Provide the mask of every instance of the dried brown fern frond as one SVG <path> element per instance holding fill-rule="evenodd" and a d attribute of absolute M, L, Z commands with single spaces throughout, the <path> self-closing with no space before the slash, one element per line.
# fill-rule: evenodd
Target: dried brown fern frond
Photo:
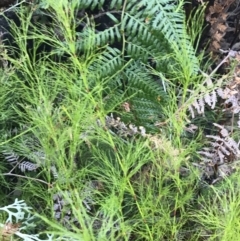
<path fill-rule="evenodd" d="M 215 87 L 214 89 L 214 85 L 211 79 L 209 78 L 203 83 L 202 88 L 202 89 L 198 94 L 198 96 L 188 108 L 191 114 L 192 119 L 195 118 L 195 112 L 196 110 L 197 114 L 202 115 L 205 113 L 205 105 L 209 106 L 212 109 L 214 109 L 216 105 L 217 101 L 218 103 L 217 96 L 218 94 L 216 90 L 220 88 Z"/>
<path fill-rule="evenodd" d="M 110 116 L 106 116 L 105 121 L 105 126 L 107 129 L 111 129 L 111 128 L 115 129 L 117 135 L 125 137 L 129 136 L 133 136 L 137 134 L 142 135 L 140 136 L 144 136 L 146 135 L 146 131 L 144 127 L 141 126 L 139 127 L 134 126 L 136 125 L 130 124 L 128 126 L 123 122 L 121 121 L 120 117 L 114 118 L 112 114 Z"/>
<path fill-rule="evenodd" d="M 196 97 L 192 104 L 190 104 L 188 108 L 190 112 L 192 118 L 195 118 L 195 112 L 200 115 L 203 115 L 205 111 L 205 106 L 212 108 L 210 109 L 215 109 L 217 103 L 221 101 L 221 105 L 223 106 L 223 112 L 227 111 L 236 114 L 240 112 L 240 64 L 236 65 L 233 72 L 233 77 L 228 79 L 227 83 L 223 84 L 223 79 L 227 77 L 224 76 L 213 83 L 211 77 L 214 73 L 223 63 L 228 62 L 229 65 L 231 61 L 236 60 L 240 63 L 240 55 L 237 51 L 229 50 L 227 55 L 224 59 L 213 72 L 209 76 L 203 73 L 206 79 L 202 85 L 202 88 L 200 92 L 198 92 Z"/>
<path fill-rule="evenodd" d="M 219 135 L 209 135 L 205 136 L 209 139 L 209 143 L 208 147 L 204 147 L 199 153 L 201 157 L 201 162 L 198 166 L 202 168 L 204 178 L 208 179 L 217 180 L 222 178 L 231 174 L 234 170 L 232 163 L 238 160 L 240 156 L 240 151 L 237 143 L 230 135 L 227 129 L 222 126 L 218 124 L 214 123 L 214 124 L 219 130 Z"/>
<path fill-rule="evenodd" d="M 217 54 L 219 49 L 225 47 L 229 47 L 224 37 L 227 32 L 231 30 L 231 29 L 228 25 L 227 21 L 228 17 L 230 14 L 228 11 L 230 7 L 235 1 L 236 0 L 226 0 L 222 1 L 214 1 L 213 5 L 210 6 L 206 15 L 206 20 L 210 25 L 210 29 L 209 33 L 210 37 L 210 43 L 208 49 L 208 51 L 212 53 L 214 59 L 216 57 Z"/>

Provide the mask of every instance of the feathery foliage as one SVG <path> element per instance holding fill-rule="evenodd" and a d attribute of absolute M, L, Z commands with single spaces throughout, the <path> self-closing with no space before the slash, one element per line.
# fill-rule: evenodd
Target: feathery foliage
<path fill-rule="evenodd" d="M 195 121 L 190 118 L 189 108 L 194 108 L 200 113 L 206 112 L 208 104 L 213 110 L 217 105 L 216 88 L 224 89 L 220 83 L 207 82 L 201 72 L 200 63 L 193 47 L 196 37 L 195 33 L 188 34 L 184 10 L 185 1 L 155 0 L 126 1 L 122 0 L 108 0 L 68 1 L 40 0 L 38 5 L 28 5 L 18 10 L 17 14 L 21 20 L 20 26 L 12 22 L 11 31 L 14 41 L 14 48 L 2 42 L 1 60 L 5 64 L 1 72 L 1 138 L 0 142 L 1 164 L 1 184 L 2 204 L 9 212 L 8 205 L 18 199 L 24 200 L 37 213 L 33 222 L 37 224 L 38 237 L 28 223 L 19 226 L 7 216 L 2 216 L 0 226 L 6 229 L 10 228 L 14 230 L 3 237 L 14 235 L 26 240 L 125 240 L 202 240 L 206 235 L 203 230 L 209 230 L 216 236 L 219 228 L 212 225 L 209 229 L 206 225 L 216 217 L 214 213 L 205 220 L 207 199 L 213 200 L 211 195 L 206 194 L 207 178 L 212 179 L 210 183 L 217 184 L 219 173 L 227 179 L 224 168 L 237 170 L 237 165 L 231 169 L 226 161 L 234 160 L 236 164 L 239 154 L 237 143 L 226 128 L 216 123 L 220 136 L 211 133 L 206 136 L 200 131 L 196 134 Z M 225 103 L 234 105 L 233 94 L 238 101 L 233 84 Z M 238 200 L 227 200 L 227 195 L 224 202 L 214 202 L 221 208 Z M 234 221 L 239 219 L 238 214 L 229 209 Z M 208 146 L 200 143 L 204 138 L 209 138 Z M 17 207 L 21 212 L 22 202 L 15 201 Z M 20 232 L 21 227 L 25 227 L 24 234 Z M 220 232 L 227 239 L 227 232 Z M 230 221 L 225 223 L 225 227 L 229 226 Z M 203 172 L 211 174 L 205 177 Z M 27 217 L 28 210 L 24 210 Z"/>

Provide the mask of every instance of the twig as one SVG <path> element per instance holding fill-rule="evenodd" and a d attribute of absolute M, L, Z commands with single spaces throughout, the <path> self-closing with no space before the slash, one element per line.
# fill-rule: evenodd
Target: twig
<path fill-rule="evenodd" d="M 217 71 L 227 60 L 229 58 L 233 56 L 233 51 L 229 50 L 231 51 L 227 51 L 228 53 L 228 54 L 216 67 L 209 75 L 205 73 L 201 70 L 200 71 L 203 75 L 205 77 L 209 78 L 213 76 Z"/>
<path fill-rule="evenodd" d="M 1 175 L 8 176 L 13 176 L 23 178 L 32 180 L 40 182 L 45 184 L 49 187 L 52 187 L 53 184 L 46 182 L 40 179 L 29 177 L 16 174 L 8 173 L 4 173 Z"/>
<path fill-rule="evenodd" d="M 11 10 L 21 4 L 25 2 L 27 0 L 24 0 L 19 3 L 17 3 L 9 8 L 3 11 L 3 13 L 4 13 Z"/>
<path fill-rule="evenodd" d="M 114 10 L 112 11 L 102 12 L 93 16 L 94 19 L 101 17 L 107 14 L 108 13 L 116 13 L 120 14 L 121 12 L 122 11 Z"/>

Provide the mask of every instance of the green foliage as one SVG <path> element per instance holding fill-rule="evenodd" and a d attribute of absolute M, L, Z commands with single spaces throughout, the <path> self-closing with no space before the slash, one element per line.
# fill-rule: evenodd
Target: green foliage
<path fill-rule="evenodd" d="M 207 188 L 205 188 L 204 193 L 205 194 L 199 201 L 199 210 L 193 212 L 193 219 L 196 224 L 199 232 L 203 226 L 206 233 L 200 232 L 200 236 L 208 236 L 208 240 L 228 240 L 230 239 L 235 240 L 239 239 L 239 214 L 239 179 L 238 174 L 233 174 L 232 176 L 226 179 L 226 181 L 215 186 L 211 186 Z"/>
<path fill-rule="evenodd" d="M 49 14 L 55 19 L 56 15 L 60 17 L 62 22 L 56 23 L 57 26 L 61 25 L 65 30 L 68 35 L 65 40 L 64 48 L 57 50 L 63 52 L 69 49 L 74 54 L 84 53 L 84 58 L 91 62 L 89 69 L 93 77 L 93 81 L 89 80 L 92 86 L 97 81 L 106 81 L 107 87 L 111 89 L 111 95 L 105 99 L 110 99 L 111 103 L 117 103 L 120 95 L 123 101 L 127 100 L 134 104 L 133 122 L 137 120 L 136 124 L 147 126 L 152 130 L 153 126 L 146 124 L 150 118 L 153 124 L 159 117 L 158 113 L 163 113 L 162 108 L 166 103 L 166 95 L 160 78 L 154 78 L 152 73 L 149 69 L 143 68 L 144 64 L 150 64 L 159 72 L 174 79 L 175 74 L 181 71 L 183 75 L 179 77 L 178 81 L 184 85 L 191 83 L 189 78 L 193 78 L 197 75 L 199 68 L 199 63 L 186 30 L 185 15 L 183 8 L 184 1 L 177 2 L 156 0 L 146 1 L 133 1 L 129 2 L 125 1 L 83 1 L 79 4 L 75 0 L 70 4 L 65 0 L 56 7 L 54 1 L 43 1 L 41 6 L 49 10 Z M 113 21 L 109 26 L 107 23 L 105 29 L 94 31 L 95 26 L 98 26 L 97 18 L 95 19 L 90 16 L 85 16 L 77 23 L 73 13 L 66 13 L 65 9 L 69 7 L 85 11 L 88 7 L 92 10 L 104 8 L 102 15 L 105 21 Z M 102 54 L 97 62 L 89 59 L 87 54 L 91 54 L 92 51 L 100 51 Z M 75 27 L 82 24 L 85 28 L 80 33 L 76 33 Z M 71 18 L 71 26 L 66 23 L 66 18 Z M 74 38 L 76 42 L 76 46 L 71 45 Z M 126 94 L 119 93 L 119 87 Z M 116 16 L 111 12 L 117 11 Z M 116 96 L 116 102 L 112 99 Z M 118 50 L 113 46 L 117 46 Z"/>
<path fill-rule="evenodd" d="M 2 206 L 7 206 L 10 199 L 20 198 L 28 203 L 38 218 L 32 222 L 37 224 L 37 230 L 40 236 L 34 235 L 35 231 L 26 229 L 24 234 L 15 233 L 24 240 L 125 240 L 201 240 L 206 230 L 217 236 L 225 204 L 233 205 L 233 210 L 238 207 L 238 192 L 231 201 L 217 193 L 218 200 L 202 191 L 201 177 L 198 169 L 191 164 L 198 154 L 200 134 L 195 136 L 186 134 L 187 109 L 201 91 L 202 78 L 198 76 L 199 63 L 194 50 L 192 38 L 196 38 L 198 30 L 188 35 L 183 6 L 184 1 L 155 0 L 127 1 L 114 0 L 110 1 L 66 1 L 41 0 L 37 8 L 20 9 L 18 13 L 23 23 L 20 27 L 12 25 L 12 29 L 19 48 L 19 58 L 11 55 L 11 47 L 4 46 L 7 51 L 0 52 L 2 59 L 9 62 L 9 66 L 1 71 L 0 104 L 1 141 L 0 139 L 2 193 Z M 46 26 L 29 21 L 34 15 L 40 12 L 52 17 L 52 22 Z M 237 224 L 238 212 L 227 220 L 219 237 L 233 238 L 227 232 L 231 224 Z M 218 217 L 214 208 L 207 209 L 213 199 L 223 211 Z M 98 21 L 98 13 L 111 22 L 103 28 Z M 51 48 L 50 52 L 44 53 L 37 47 L 46 42 Z M 1 226 L 8 221 L 15 223 L 6 214 L 1 221 Z M 34 43 L 30 53 L 27 45 L 32 39 Z M 191 95 L 190 89 L 196 89 L 195 95 Z"/>

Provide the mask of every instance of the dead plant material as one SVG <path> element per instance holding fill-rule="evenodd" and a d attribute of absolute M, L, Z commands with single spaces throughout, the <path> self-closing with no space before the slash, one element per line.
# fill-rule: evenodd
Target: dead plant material
<path fill-rule="evenodd" d="M 208 12 L 206 15 L 206 21 L 211 24 L 209 25 L 211 26 L 209 34 L 210 34 L 210 39 L 209 50 L 212 54 L 213 58 L 215 58 L 220 48 L 224 48 L 225 49 L 229 47 L 228 45 L 229 45 L 224 39 L 225 34 L 226 34 L 229 29 L 228 23 L 227 22 L 227 18 L 230 13 L 228 11 L 230 7 L 235 1 L 236 0 L 223 0 L 221 1 L 214 1 L 214 5 L 213 5 L 208 8 Z"/>
<path fill-rule="evenodd" d="M 16 233 L 19 229 L 19 227 L 22 225 L 19 223 L 15 223 L 17 224 L 9 223 L 10 222 L 6 223 L 2 229 L 0 231 L 0 237 L 3 239 L 1 239 L 2 241 L 9 240 L 10 237 Z"/>

